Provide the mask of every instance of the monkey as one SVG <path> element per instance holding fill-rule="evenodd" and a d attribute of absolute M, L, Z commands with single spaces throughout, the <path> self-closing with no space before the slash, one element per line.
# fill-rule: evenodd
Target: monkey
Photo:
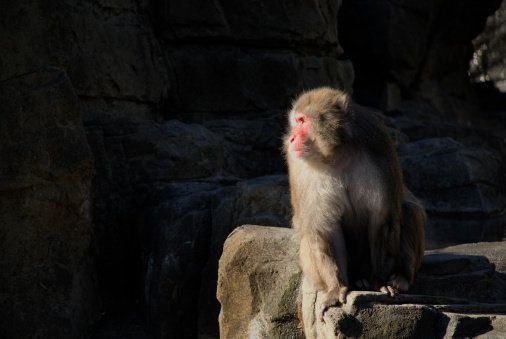
<path fill-rule="evenodd" d="M 283 138 L 283 147 L 288 169 L 291 205 L 293 210 L 292 225 L 299 243 L 299 262 L 303 273 L 317 290 L 325 293 L 319 312 L 319 320 L 324 321 L 325 312 L 331 307 L 344 304 L 350 289 L 372 289 L 393 296 L 409 289 L 419 268 L 424 251 L 424 230 L 427 218 L 422 204 L 405 186 L 396 148 L 389 136 L 384 123 L 376 112 L 354 103 L 345 92 L 328 87 L 322 87 L 302 93 L 293 103 L 288 115 L 288 128 Z"/>

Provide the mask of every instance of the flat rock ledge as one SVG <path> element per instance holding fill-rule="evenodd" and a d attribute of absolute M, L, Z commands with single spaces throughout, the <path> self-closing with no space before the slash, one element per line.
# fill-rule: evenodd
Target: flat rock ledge
<path fill-rule="evenodd" d="M 504 267 L 504 263 L 495 261 L 491 263 L 485 256 L 469 255 L 447 248 L 442 253 L 428 252 L 424 258 L 419 276 L 410 293 L 391 298 L 378 292 L 354 291 L 349 294 L 347 303 L 342 307 L 331 308 L 325 315 L 325 322 L 319 321 L 316 316 L 322 297 L 302 275 L 297 263 L 297 245 L 291 229 L 284 228 L 247 225 L 237 228 L 227 237 L 219 263 L 217 297 L 221 305 L 219 320 L 221 338 L 334 338 L 356 337 L 379 338 L 502 338 L 506 337 L 506 272 L 496 272 L 496 267 Z M 483 249 L 480 253 L 487 253 L 487 247 L 492 246 L 496 252 L 506 251 L 506 243 L 477 243 L 474 247 Z"/>

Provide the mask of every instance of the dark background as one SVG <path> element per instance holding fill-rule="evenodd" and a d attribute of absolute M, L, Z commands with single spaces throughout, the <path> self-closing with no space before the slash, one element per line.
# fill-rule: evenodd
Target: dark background
<path fill-rule="evenodd" d="M 219 305 L 215 299 L 217 263 L 224 239 L 233 228 L 244 223 L 289 227 L 290 212 L 286 172 L 279 146 L 289 103 L 304 89 L 325 85 L 346 89 L 361 104 L 381 110 L 398 146 L 407 185 L 424 201 L 431 220 L 426 230 L 429 249 L 467 242 L 503 240 L 505 235 L 506 164 L 506 1 L 458 0 L 343 0 L 247 0 L 94 0 L 19 1 L 0 2 L 0 332 L 2 338 L 38 337 L 169 338 L 216 336 Z"/>

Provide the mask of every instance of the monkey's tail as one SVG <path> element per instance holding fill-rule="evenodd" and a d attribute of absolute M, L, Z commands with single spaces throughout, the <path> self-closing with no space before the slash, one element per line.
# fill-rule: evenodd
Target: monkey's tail
<path fill-rule="evenodd" d="M 403 261 L 399 265 L 400 270 L 408 280 L 409 284 L 412 284 L 417 273 L 420 267 L 425 248 L 425 227 L 427 220 L 427 216 L 423 205 L 409 190 L 405 189 L 405 195 L 402 207 L 403 216 L 401 226 L 401 246 L 399 259 Z"/>

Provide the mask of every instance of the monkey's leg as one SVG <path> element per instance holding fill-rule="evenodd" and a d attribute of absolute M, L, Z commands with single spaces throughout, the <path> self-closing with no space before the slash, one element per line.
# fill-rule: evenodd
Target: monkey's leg
<path fill-rule="evenodd" d="M 301 253 L 309 251 L 311 263 L 313 267 L 304 269 L 304 264 L 302 268 L 305 274 L 310 278 L 315 277 L 321 285 L 321 290 L 325 291 L 325 298 L 321 305 L 319 317 L 322 322 L 325 313 L 329 308 L 338 304 L 346 303 L 346 298 L 348 290 L 347 263 L 346 250 L 342 233 L 339 228 L 339 233 L 331 236 L 327 239 L 321 236 L 314 235 L 303 238 L 301 242 Z"/>
<path fill-rule="evenodd" d="M 397 289 L 389 284 L 389 279 L 395 267 L 396 261 L 396 257 L 399 256 L 399 226 L 384 224 L 382 225 L 371 225 L 369 229 L 370 259 L 371 257 L 371 279 L 376 290 L 378 290 L 393 297 L 398 293 Z"/>

